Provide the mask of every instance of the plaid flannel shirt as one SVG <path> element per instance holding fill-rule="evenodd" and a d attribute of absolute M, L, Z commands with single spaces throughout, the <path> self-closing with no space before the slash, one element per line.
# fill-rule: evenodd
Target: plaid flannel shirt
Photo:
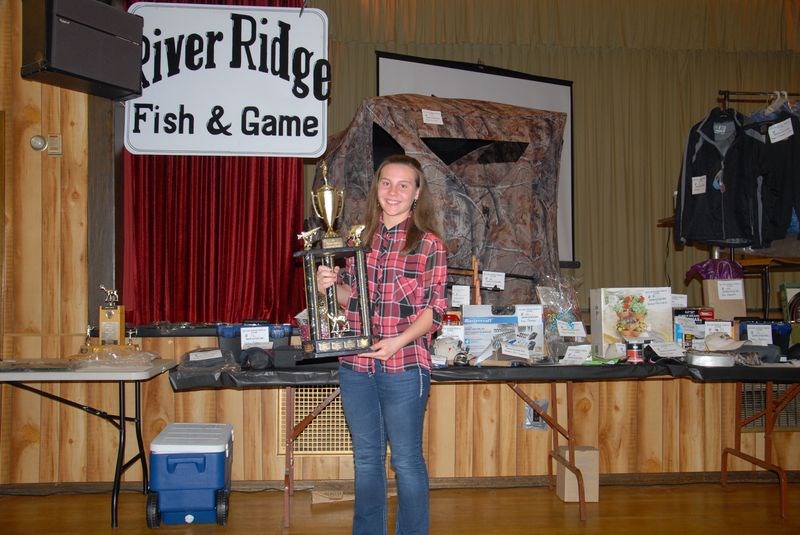
<path fill-rule="evenodd" d="M 440 327 L 446 308 L 444 286 L 447 275 L 446 252 L 443 244 L 434 234 L 426 233 L 422 238 L 416 250 L 406 255 L 400 253 L 404 245 L 409 220 L 407 219 L 390 230 L 381 223 L 373 238 L 371 249 L 366 256 L 369 301 L 371 305 L 372 333 L 375 340 L 396 336 L 405 331 L 426 309 L 433 309 L 433 326 L 427 334 L 411 343 L 385 361 L 354 355 L 340 357 L 340 363 L 344 366 L 359 372 L 373 371 L 375 365 L 381 365 L 384 372 L 397 373 L 416 368 L 431 369 L 430 349 L 432 336 Z M 346 316 L 352 329 L 360 333 L 361 323 L 358 311 L 358 291 L 353 260 L 352 256 L 340 272 L 341 281 L 353 289 L 346 311 Z"/>

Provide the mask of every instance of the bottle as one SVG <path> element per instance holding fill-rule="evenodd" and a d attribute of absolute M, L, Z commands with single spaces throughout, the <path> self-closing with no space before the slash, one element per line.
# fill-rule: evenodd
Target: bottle
<path fill-rule="evenodd" d="M 447 311 L 443 317 L 442 322 L 443 325 L 461 325 L 461 320 L 459 316 L 456 312 L 452 311 Z"/>

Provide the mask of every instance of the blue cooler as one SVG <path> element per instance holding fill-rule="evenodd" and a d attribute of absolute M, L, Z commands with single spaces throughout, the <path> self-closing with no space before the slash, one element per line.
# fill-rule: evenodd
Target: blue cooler
<path fill-rule="evenodd" d="M 161 523 L 172 524 L 213 523 L 224 526 L 227 521 L 231 476 L 233 426 L 229 424 L 171 423 L 152 441 L 150 449 L 150 486 L 147 499 L 147 521 L 150 528 L 158 527 Z"/>

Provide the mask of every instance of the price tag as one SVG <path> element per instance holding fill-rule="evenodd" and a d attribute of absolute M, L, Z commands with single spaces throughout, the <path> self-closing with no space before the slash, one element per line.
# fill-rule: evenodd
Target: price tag
<path fill-rule="evenodd" d="M 747 324 L 747 339 L 755 345 L 762 345 L 764 346 L 773 344 L 772 327 L 770 324 Z"/>
<path fill-rule="evenodd" d="M 188 360 L 194 362 L 202 361 L 206 360 L 222 358 L 222 351 L 218 349 L 210 349 L 212 350 L 198 351 L 193 351 L 189 353 Z"/>
<path fill-rule="evenodd" d="M 768 128 L 768 133 L 771 143 L 776 143 L 789 138 L 794 135 L 793 127 L 790 118 L 788 118 L 783 121 L 772 125 Z"/>
<path fill-rule="evenodd" d="M 591 345 L 580 345 L 576 346 L 568 346 L 564 358 L 559 361 L 559 365 L 581 365 L 590 358 L 591 349 Z"/>
<path fill-rule="evenodd" d="M 720 300 L 740 300 L 745 298 L 744 291 L 743 280 L 739 279 L 734 279 L 730 280 L 718 280 L 717 283 L 718 295 Z"/>
<path fill-rule="evenodd" d="M 451 306 L 454 308 L 461 306 L 470 305 L 470 287 L 463 285 L 453 285 L 451 295 Z"/>
<path fill-rule="evenodd" d="M 482 273 L 481 286 L 484 288 L 495 289 L 503 290 L 505 281 L 505 273 L 501 272 L 483 271 Z"/>
<path fill-rule="evenodd" d="M 707 178 L 705 174 L 701 176 L 696 176 L 691 178 L 691 191 L 692 195 L 697 195 L 706 193 L 706 188 Z"/>
<path fill-rule="evenodd" d="M 671 294 L 671 304 L 672 308 L 684 308 L 688 307 L 688 294 Z"/>
<path fill-rule="evenodd" d="M 428 124 L 443 125 L 443 119 L 441 111 L 435 110 L 422 109 L 422 113 L 423 123 Z"/>
<path fill-rule="evenodd" d="M 658 356 L 662 358 L 680 358 L 684 356 L 684 352 L 675 342 L 651 342 L 649 345 Z"/>
<path fill-rule="evenodd" d="M 542 305 L 536 304 L 521 304 L 515 306 L 515 314 L 517 317 L 518 326 L 523 327 L 531 327 L 541 325 L 543 320 L 543 310 Z"/>
<path fill-rule="evenodd" d="M 265 349 L 271 349 L 271 346 L 268 326 L 259 326 L 257 327 L 242 327 L 240 331 L 241 349 L 247 349 L 253 347 L 257 347 Z"/>
<path fill-rule="evenodd" d="M 452 337 L 464 341 L 464 325 L 442 325 L 441 330 L 440 336 L 445 337 Z"/>
<path fill-rule="evenodd" d="M 705 325 L 705 334 L 706 338 L 709 334 L 716 332 L 721 332 L 732 336 L 732 323 L 729 321 L 706 321 L 704 325 Z"/>
<path fill-rule="evenodd" d="M 586 337 L 585 327 L 582 321 L 567 322 L 567 321 L 558 320 L 556 323 L 558 335 L 562 337 Z"/>

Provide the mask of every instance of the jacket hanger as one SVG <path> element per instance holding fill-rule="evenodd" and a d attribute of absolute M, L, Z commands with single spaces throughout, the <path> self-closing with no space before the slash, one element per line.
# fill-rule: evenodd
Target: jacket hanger
<path fill-rule="evenodd" d="M 783 104 L 788 100 L 786 96 L 787 92 L 783 91 L 774 91 L 775 98 L 772 101 L 767 108 L 768 113 L 774 113 L 778 111 Z"/>

